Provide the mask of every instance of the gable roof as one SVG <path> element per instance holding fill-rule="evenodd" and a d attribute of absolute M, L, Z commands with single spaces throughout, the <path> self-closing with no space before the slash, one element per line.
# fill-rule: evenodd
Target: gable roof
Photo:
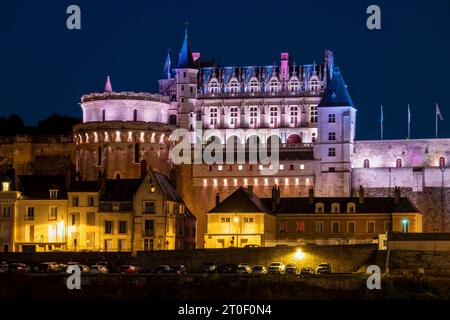
<path fill-rule="evenodd" d="M 338 67 L 335 67 L 333 71 L 333 77 L 329 81 L 325 90 L 325 92 L 318 106 L 318 107 L 337 106 L 354 106 L 353 102 L 348 91 L 347 86 L 344 80 Z"/>
<path fill-rule="evenodd" d="M 67 199 L 66 183 L 66 179 L 64 175 L 19 175 L 20 186 L 20 190 L 22 193 L 22 199 L 50 199 L 50 195 L 49 190 L 58 190 L 57 199 L 59 200 L 63 199 Z"/>
<path fill-rule="evenodd" d="M 244 188 L 240 187 L 217 206 L 208 212 L 211 213 L 259 213 L 257 212 L 266 213 L 272 213 L 269 206 L 263 201 L 259 198 L 253 193 Z"/>
<path fill-rule="evenodd" d="M 181 196 L 177 190 L 173 187 L 168 178 L 168 177 L 160 173 L 153 171 L 153 173 L 162 191 L 167 197 L 168 200 L 180 203 L 184 203 L 184 202 Z"/>

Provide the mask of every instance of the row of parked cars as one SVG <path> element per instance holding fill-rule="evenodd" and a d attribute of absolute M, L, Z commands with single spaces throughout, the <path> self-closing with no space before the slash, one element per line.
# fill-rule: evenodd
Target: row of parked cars
<path fill-rule="evenodd" d="M 247 263 L 235 264 L 221 264 L 215 262 L 211 263 L 205 263 L 202 267 L 202 272 L 207 273 L 216 273 L 239 274 L 297 274 L 304 275 L 323 274 L 327 274 L 331 273 L 331 267 L 329 263 L 323 263 L 319 264 L 317 268 L 307 267 L 303 267 L 301 268 L 295 264 L 291 263 L 286 265 L 282 262 L 272 262 L 267 268 L 263 265 L 257 265 L 251 266 Z"/>
<path fill-rule="evenodd" d="M 38 264 L 33 268 L 24 263 L 12 263 L 8 264 L 5 262 L 0 262 L 0 273 L 27 273 L 31 272 L 38 273 L 70 273 L 72 272 L 70 267 L 77 266 L 79 267 L 82 273 L 108 273 L 108 262 L 99 262 L 93 265 L 89 266 L 75 262 L 62 263 L 52 262 L 43 262 Z"/>

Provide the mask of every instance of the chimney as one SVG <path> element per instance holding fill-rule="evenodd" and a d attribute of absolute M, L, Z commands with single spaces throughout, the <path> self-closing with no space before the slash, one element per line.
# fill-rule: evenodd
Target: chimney
<path fill-rule="evenodd" d="M 314 204 L 314 190 L 312 186 L 311 186 L 308 192 L 309 197 L 308 202 L 310 204 Z"/>
<path fill-rule="evenodd" d="M 400 202 L 401 192 L 400 188 L 396 186 L 395 188 L 394 195 L 395 200 L 394 198 L 394 200 L 395 204 L 399 204 Z"/>
<path fill-rule="evenodd" d="M 216 207 L 220 205 L 220 196 L 218 192 L 217 191 L 215 199 Z"/>
<path fill-rule="evenodd" d="M 360 185 L 359 190 L 359 204 L 364 204 L 365 192 L 364 188 Z"/>

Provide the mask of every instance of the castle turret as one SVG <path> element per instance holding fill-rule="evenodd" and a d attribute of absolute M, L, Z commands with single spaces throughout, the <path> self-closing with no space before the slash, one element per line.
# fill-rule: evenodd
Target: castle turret
<path fill-rule="evenodd" d="M 197 96 L 197 78 L 198 70 L 196 67 L 189 41 L 187 29 L 186 27 L 184 40 L 179 56 L 178 64 L 176 70 L 176 86 L 177 90 L 176 97 L 178 102 L 180 103 L 179 108 L 179 119 L 178 124 L 180 127 L 192 130 L 195 125 L 194 107 Z"/>
<path fill-rule="evenodd" d="M 356 110 L 339 69 L 336 67 L 333 71 L 333 76 L 329 79 L 327 87 L 321 101 L 318 106 L 318 136 L 314 148 L 314 156 L 316 160 L 321 160 L 320 165 L 320 178 L 316 182 L 317 184 L 315 189 L 321 194 L 337 196 L 350 196 L 351 182 L 351 167 L 353 151 L 353 144 L 355 136 Z"/>

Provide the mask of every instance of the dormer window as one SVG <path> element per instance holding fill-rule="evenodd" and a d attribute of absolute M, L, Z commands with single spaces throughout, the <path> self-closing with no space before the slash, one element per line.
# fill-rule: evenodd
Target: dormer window
<path fill-rule="evenodd" d="M 316 203 L 315 208 L 315 212 L 318 213 L 324 213 L 324 204 L 322 203 Z"/>
<path fill-rule="evenodd" d="M 218 93 L 219 91 L 219 83 L 216 79 L 212 79 L 210 83 L 209 88 L 210 93 Z"/>
<path fill-rule="evenodd" d="M 332 203 L 331 208 L 331 213 L 340 213 L 340 204 L 338 203 Z"/>
<path fill-rule="evenodd" d="M 351 202 L 347 204 L 347 213 L 354 213 L 356 212 L 356 208 L 355 203 Z"/>
<path fill-rule="evenodd" d="M 311 78 L 310 83 L 310 90 L 315 92 L 320 90 L 321 86 L 320 82 L 318 78 L 314 76 L 314 77 Z"/>
<path fill-rule="evenodd" d="M 50 191 L 49 189 L 50 199 L 57 199 L 58 197 L 58 190 L 54 189 L 51 189 Z"/>
<path fill-rule="evenodd" d="M 2 182 L 2 191 L 5 192 L 10 191 L 10 181 L 6 181 Z"/>
<path fill-rule="evenodd" d="M 239 82 L 235 79 L 234 79 L 230 81 L 229 86 L 229 92 L 234 93 L 238 93 L 240 91 L 240 87 Z"/>
<path fill-rule="evenodd" d="M 251 80 L 249 84 L 249 92 L 257 92 L 259 91 L 259 87 L 258 82 L 257 80 Z"/>

